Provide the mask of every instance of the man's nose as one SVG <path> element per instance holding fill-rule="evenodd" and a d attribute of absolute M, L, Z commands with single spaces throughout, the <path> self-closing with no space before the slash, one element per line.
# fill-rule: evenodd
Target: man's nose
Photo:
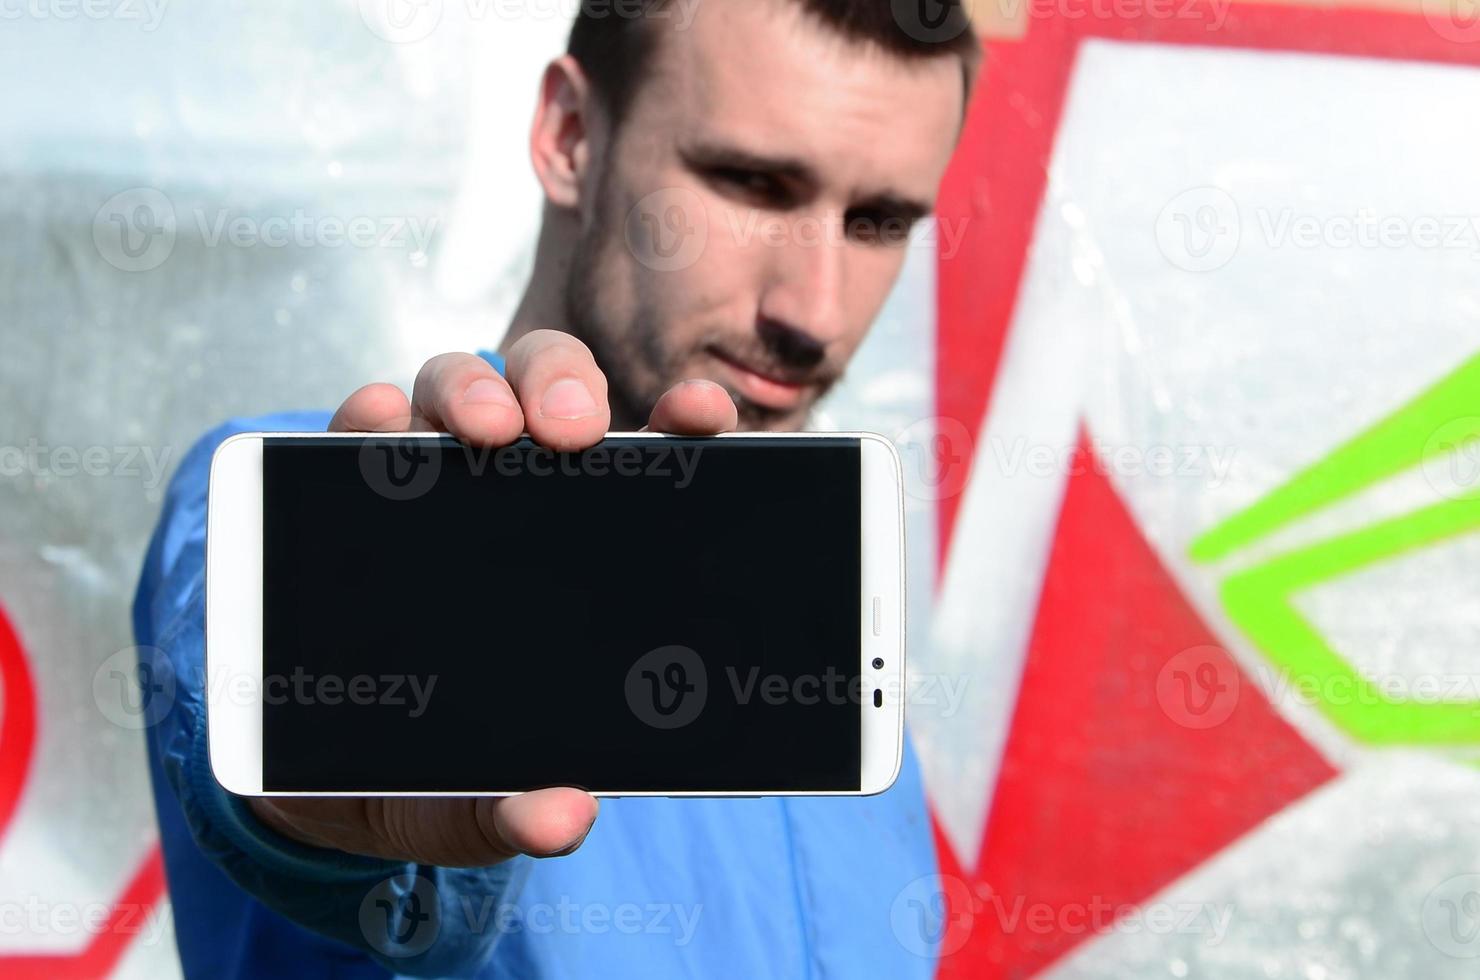
<path fill-rule="evenodd" d="M 847 334 L 843 300 L 846 287 L 846 244 L 839 229 L 828 228 L 821 232 L 809 233 L 799 225 L 798 230 L 785 245 L 774 246 L 774 254 L 769 257 L 769 281 L 759 308 L 761 322 L 786 328 L 798 336 L 791 339 L 793 346 L 803 348 L 813 344 L 820 352 Z"/>

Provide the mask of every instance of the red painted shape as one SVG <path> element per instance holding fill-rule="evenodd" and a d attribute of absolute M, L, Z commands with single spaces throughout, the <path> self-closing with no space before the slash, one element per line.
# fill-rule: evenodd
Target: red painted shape
<path fill-rule="evenodd" d="M 33 753 L 36 730 L 35 697 L 31 673 L 17 633 L 0 608 L 0 683 L 3 687 L 3 697 L 0 701 L 0 840 L 4 836 L 17 808 L 24 789 Z"/>
<path fill-rule="evenodd" d="M 0 955 L 0 974 L 11 980 L 91 980 L 109 975 L 129 943 L 144 930 L 146 920 L 167 892 L 161 853 L 158 844 L 143 858 L 121 897 L 109 907 L 109 913 L 80 953 L 8 956 Z M 0 685 L 4 685 L 0 713 L 0 841 L 5 837 L 22 797 L 33 757 L 37 727 L 35 688 L 26 656 L 17 633 L 0 607 Z"/>
<path fill-rule="evenodd" d="M 1259 3 L 1234 3 L 1219 28 L 1214 6 L 1201 0 L 1122 5 L 1086 0 L 1024 4 L 1034 15 L 1023 40 L 986 42 L 984 68 L 959 149 L 942 185 L 937 211 L 939 218 L 966 230 L 955 255 L 938 255 L 937 414 L 961 422 L 976 441 L 1000 363 L 1032 242 L 1068 84 L 1080 43 L 1086 38 L 1274 51 L 1288 51 L 1480 65 L 1480 45 L 1448 41 L 1420 14 L 1349 8 L 1293 7 Z M 938 565 L 946 567 L 960 496 L 942 500 L 938 516 Z M 1178 16 L 1113 16 L 1118 9 L 1173 9 Z"/>
<path fill-rule="evenodd" d="M 951 872 L 971 883 L 979 899 L 965 947 L 942 962 L 942 977 L 1028 977 L 1090 935 L 1095 903 L 1139 903 L 1292 802 L 1333 777 L 1336 772 L 1283 720 L 1225 653 L 1218 652 L 1217 674 L 1234 682 L 1220 723 L 1204 728 L 1157 688 L 1165 666 L 1180 651 L 1218 644 L 1160 563 L 1105 476 L 1082 464 L 1071 479 L 1050 561 L 979 868 L 968 872 L 952 859 Z M 1027 917 L 1036 906 L 1053 925 L 1035 929 Z M 1009 926 L 1016 908 L 1025 918 Z M 1082 442 L 1080 462 L 1091 452 Z"/>
<path fill-rule="evenodd" d="M 1035 24 L 1028 43 L 987 44 L 983 68 L 961 142 L 943 182 L 937 205 L 937 218 L 947 228 L 965 228 L 955 255 L 938 254 L 938 301 L 936 414 L 962 423 L 976 444 L 990 388 L 994 383 L 1027 258 L 1046 181 L 1046 172 L 1071 68 L 1073 39 L 1058 21 Z M 940 500 L 938 564 L 944 570 L 960 494 Z"/>

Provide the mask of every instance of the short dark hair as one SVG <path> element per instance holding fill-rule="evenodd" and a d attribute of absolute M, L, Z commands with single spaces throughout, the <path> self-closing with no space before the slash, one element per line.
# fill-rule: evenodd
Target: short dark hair
<path fill-rule="evenodd" d="M 935 0 L 938 11 L 928 19 L 921 0 L 803 0 L 791 0 L 816 21 L 849 41 L 875 46 L 888 54 L 907 59 L 924 59 L 953 55 L 962 61 L 964 94 L 969 98 L 981 57 L 981 45 L 961 0 Z M 583 0 L 569 39 L 568 52 L 581 66 L 611 118 L 619 121 L 630 105 L 655 52 L 660 33 L 655 23 L 673 0 Z"/>

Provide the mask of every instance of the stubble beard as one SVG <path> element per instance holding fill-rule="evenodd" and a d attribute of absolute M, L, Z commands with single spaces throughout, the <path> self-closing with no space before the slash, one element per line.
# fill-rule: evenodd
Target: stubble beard
<path fill-rule="evenodd" d="M 610 186 L 603 183 L 598 192 L 593 225 L 578 239 L 572 254 L 564 295 L 566 328 L 588 346 L 608 381 L 613 431 L 633 431 L 646 423 L 659 397 L 670 387 L 686 379 L 679 376 L 683 359 L 663 344 L 663 327 L 644 311 L 640 285 L 634 281 L 631 292 L 637 308 L 630 324 L 614 323 L 610 316 L 611 304 L 602 302 L 602 273 L 606 248 L 625 248 L 625 235 L 619 234 L 612 217 Z M 776 410 L 755 404 L 729 385 L 717 381 L 729 393 L 737 408 L 739 431 L 782 431 L 804 429 L 812 404 L 795 411 Z M 694 352 L 704 351 L 711 340 L 718 342 L 725 338 L 718 328 L 701 339 Z"/>

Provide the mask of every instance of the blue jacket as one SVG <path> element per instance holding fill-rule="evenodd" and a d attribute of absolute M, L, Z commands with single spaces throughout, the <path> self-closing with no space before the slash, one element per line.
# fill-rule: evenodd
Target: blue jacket
<path fill-rule="evenodd" d="M 516 858 L 494 868 L 466 870 L 404 864 L 302 846 L 271 831 L 216 783 L 209 768 L 204 718 L 204 556 L 208 469 L 214 447 L 235 432 L 324 430 L 328 413 L 296 413 L 233 421 L 211 432 L 188 454 L 172 483 L 146 559 L 133 610 L 142 676 L 157 702 L 150 704 L 149 758 L 180 955 L 187 977 L 380 977 L 390 973 L 498 978 L 681 977 L 882 977 L 896 980 L 931 978 L 942 925 L 932 835 L 916 760 L 908 745 L 897 785 L 872 798 L 606 799 L 592 833 L 576 855 L 555 859 Z"/>

